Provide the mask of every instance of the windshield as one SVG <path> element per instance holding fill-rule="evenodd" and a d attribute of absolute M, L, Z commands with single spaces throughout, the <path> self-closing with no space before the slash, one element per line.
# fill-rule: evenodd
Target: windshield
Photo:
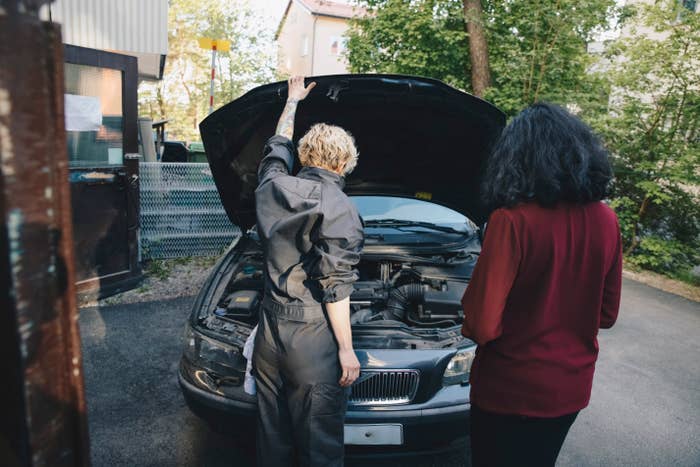
<path fill-rule="evenodd" d="M 428 223 L 449 227 L 462 232 L 474 231 L 476 227 L 470 220 L 463 215 L 446 207 L 426 201 L 416 199 L 384 196 L 352 196 L 351 199 L 355 204 L 364 221 L 372 221 L 386 219 L 392 219 Z"/>

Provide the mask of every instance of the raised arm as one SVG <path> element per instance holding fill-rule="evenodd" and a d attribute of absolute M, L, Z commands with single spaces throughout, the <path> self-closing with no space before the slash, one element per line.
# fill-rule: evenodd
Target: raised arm
<path fill-rule="evenodd" d="M 278 176 L 291 173 L 296 153 L 295 147 L 292 140 L 294 125 L 294 120 L 298 102 L 304 99 L 315 85 L 314 81 L 304 88 L 304 77 L 297 76 L 289 79 L 288 84 L 288 98 L 277 125 L 276 134 L 267 141 L 263 151 L 263 157 L 258 168 L 258 180 L 259 186 Z"/>
<path fill-rule="evenodd" d="M 291 140 L 293 136 L 294 126 L 294 120 L 297 108 L 298 102 L 304 99 L 315 86 L 315 82 L 310 83 L 306 88 L 304 85 L 304 77 L 300 76 L 294 76 L 288 80 L 288 96 L 287 101 L 279 120 L 276 130 L 276 135 L 284 136 Z"/>

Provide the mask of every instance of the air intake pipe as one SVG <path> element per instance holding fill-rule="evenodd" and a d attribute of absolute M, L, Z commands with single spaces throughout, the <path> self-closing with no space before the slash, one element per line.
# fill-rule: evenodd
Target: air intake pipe
<path fill-rule="evenodd" d="M 404 321 L 409 307 L 411 303 L 422 303 L 424 300 L 425 290 L 426 286 L 418 283 L 411 283 L 395 287 L 389 292 L 389 297 L 387 303 L 386 319 L 394 319 Z"/>

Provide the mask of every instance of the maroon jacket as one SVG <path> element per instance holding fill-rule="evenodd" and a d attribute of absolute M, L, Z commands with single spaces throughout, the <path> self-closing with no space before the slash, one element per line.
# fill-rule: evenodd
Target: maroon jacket
<path fill-rule="evenodd" d="M 609 328 L 616 322 L 620 298 L 622 261 L 620 234 L 616 214 L 603 203 L 596 202 L 582 205 L 563 203 L 554 208 L 544 208 L 534 203 L 521 204 L 509 209 L 498 209 L 491 215 L 480 257 L 462 301 L 465 313 L 462 333 L 479 344 L 471 372 L 471 401 L 479 408 L 493 412 L 540 417 L 555 417 L 581 410 L 588 404 L 598 349 L 597 335 L 599 328 Z"/>

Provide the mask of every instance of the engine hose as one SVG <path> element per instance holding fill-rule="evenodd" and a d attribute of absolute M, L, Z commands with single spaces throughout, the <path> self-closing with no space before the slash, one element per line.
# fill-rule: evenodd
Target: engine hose
<path fill-rule="evenodd" d="M 410 304 L 417 302 L 422 301 L 424 296 L 424 289 L 422 285 L 418 283 L 411 283 L 396 287 L 394 287 L 389 293 L 389 297 L 387 303 L 387 310 L 393 319 L 404 320 Z"/>
<path fill-rule="evenodd" d="M 435 327 L 445 325 L 451 325 L 449 326 L 457 325 L 456 321 L 448 319 L 444 320 L 428 322 L 423 322 L 412 319 L 407 313 L 406 319 L 409 323 L 418 327 Z"/>

